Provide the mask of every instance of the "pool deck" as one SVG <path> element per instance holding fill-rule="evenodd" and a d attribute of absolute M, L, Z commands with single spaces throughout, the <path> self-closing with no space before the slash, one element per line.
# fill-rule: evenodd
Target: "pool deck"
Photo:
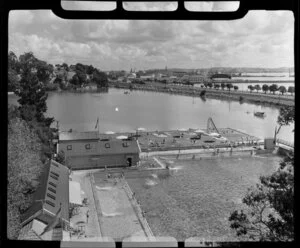
<path fill-rule="evenodd" d="M 140 147 L 142 152 L 164 151 L 179 150 L 199 149 L 222 148 L 234 146 L 235 147 L 247 147 L 257 145 L 263 143 L 262 139 L 246 133 L 246 132 L 230 128 L 218 128 L 219 134 L 224 138 L 213 137 L 204 133 L 205 134 L 200 134 L 195 132 L 196 129 L 189 128 L 184 130 L 156 131 L 139 131 L 138 133 L 130 132 L 126 132 L 111 134 L 99 134 L 103 138 L 116 138 L 117 136 L 124 135 L 130 138 L 137 138 Z M 201 136 L 200 139 L 194 139 L 197 135 Z M 206 131 L 206 129 L 202 129 L 200 130 Z"/>
<path fill-rule="evenodd" d="M 111 238 L 115 241 L 121 241 L 127 238 L 141 238 L 150 240 L 154 237 L 141 209 L 125 179 L 104 179 L 104 177 L 94 177 L 93 173 L 100 170 L 88 171 L 72 171 L 72 180 L 80 183 L 82 191 L 84 192 L 84 197 L 88 198 L 89 205 L 80 207 L 76 215 L 71 218 L 71 225 L 75 228 L 80 228 L 84 230 L 84 234 L 79 236 L 77 235 L 72 235 L 70 240 L 76 241 L 99 240 L 104 237 L 107 238 Z M 89 221 L 86 220 L 86 211 L 89 210 Z M 106 174 L 103 170 L 103 175 L 107 175 Z"/>

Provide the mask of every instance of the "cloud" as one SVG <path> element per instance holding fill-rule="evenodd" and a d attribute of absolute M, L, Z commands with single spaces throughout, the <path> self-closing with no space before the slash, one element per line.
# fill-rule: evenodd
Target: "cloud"
<path fill-rule="evenodd" d="M 65 62 L 69 64 L 78 62 L 90 64 L 106 70 L 117 69 L 128 69 L 129 66 L 139 68 L 164 68 L 167 64 L 168 68 L 177 67 L 197 68 L 206 67 L 216 64 L 224 66 L 288 66 L 293 65 L 293 30 L 294 18 L 292 13 L 287 11 L 250 11 L 243 19 L 231 21 L 209 21 L 125 20 L 67 20 L 56 17 L 51 11 L 41 10 L 34 10 L 30 11 L 11 11 L 9 22 L 9 49 L 19 55 L 24 52 L 32 51 L 39 58 L 52 63 L 60 63 Z"/>
<path fill-rule="evenodd" d="M 178 6 L 177 2 L 123 2 L 123 7 L 125 10 L 134 11 L 172 11 L 176 10 Z"/>

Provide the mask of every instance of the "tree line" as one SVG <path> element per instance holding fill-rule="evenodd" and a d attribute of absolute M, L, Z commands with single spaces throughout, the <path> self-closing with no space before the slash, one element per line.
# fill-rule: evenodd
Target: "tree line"
<path fill-rule="evenodd" d="M 39 82 L 45 86 L 45 90 L 55 90 L 59 89 L 65 90 L 70 89 L 74 89 L 85 86 L 93 82 L 98 88 L 108 87 L 108 80 L 107 75 L 103 72 L 96 68 L 91 65 L 86 65 L 79 63 L 75 65 L 69 65 L 65 63 L 53 65 L 49 64 L 45 61 L 40 60 L 34 56 L 32 52 L 25 53 L 17 57 L 11 50 L 8 54 L 8 91 L 14 92 L 20 90 L 20 78 L 26 64 L 30 63 L 32 67 L 32 72 L 36 74 Z"/>
<path fill-rule="evenodd" d="M 251 92 L 255 90 L 257 91 L 257 92 L 261 90 L 266 94 L 268 91 L 273 93 L 274 95 L 276 91 L 280 92 L 283 96 L 284 93 L 288 92 L 292 94 L 295 92 L 295 88 L 294 86 L 290 86 L 287 88 L 284 86 L 279 86 L 276 84 L 269 85 L 265 84 L 262 86 L 261 86 L 258 84 L 254 85 L 249 85 L 248 88 L 250 91 Z M 236 85 L 231 84 L 233 83 L 226 83 L 222 82 L 221 84 L 209 82 L 205 82 L 207 83 L 204 83 L 199 87 L 204 88 L 212 88 L 217 89 L 221 88 L 223 91 L 226 87 L 229 91 L 233 88 L 236 91 L 240 88 Z"/>

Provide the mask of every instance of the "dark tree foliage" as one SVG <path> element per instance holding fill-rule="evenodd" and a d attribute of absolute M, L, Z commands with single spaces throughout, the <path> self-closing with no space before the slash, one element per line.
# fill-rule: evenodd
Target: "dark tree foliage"
<path fill-rule="evenodd" d="M 285 86 L 280 86 L 278 89 L 278 91 L 282 93 L 282 95 L 287 91 Z"/>
<path fill-rule="evenodd" d="M 41 172 L 42 172 L 43 165 L 40 159 L 41 151 L 41 142 L 36 134 L 25 121 L 20 118 L 20 114 L 18 108 L 15 106 L 9 106 L 8 111 L 8 143 L 7 166 L 8 170 L 7 179 L 7 230 L 8 238 L 13 239 L 17 239 L 21 225 L 21 214 L 31 205 L 33 193 L 35 191 L 38 185 L 37 181 Z"/>
<path fill-rule="evenodd" d="M 93 77 L 92 82 L 96 83 L 99 88 L 104 87 L 108 87 L 108 80 L 107 76 L 104 72 L 98 71 L 100 70 L 95 69 L 93 73 Z"/>
<path fill-rule="evenodd" d="M 265 93 L 266 95 L 266 93 L 269 89 L 269 86 L 266 84 L 265 83 L 262 87 L 262 89 Z"/>
<path fill-rule="evenodd" d="M 250 91 L 251 92 L 256 88 L 252 85 L 249 85 L 248 88 Z"/>
<path fill-rule="evenodd" d="M 272 84 L 269 88 L 270 91 L 273 92 L 274 95 L 277 90 L 278 92 L 278 85 L 276 84 Z"/>
<path fill-rule="evenodd" d="M 226 86 L 230 92 L 231 88 L 233 88 L 233 87 L 232 83 L 227 83 Z"/>
<path fill-rule="evenodd" d="M 8 91 L 11 92 L 15 91 L 18 88 L 19 80 L 18 76 L 16 71 L 10 68 L 8 70 Z"/>
<path fill-rule="evenodd" d="M 258 84 L 254 86 L 254 89 L 258 92 L 260 89 L 261 91 L 261 86 Z"/>
<path fill-rule="evenodd" d="M 21 79 L 19 83 L 19 89 L 14 92 L 20 97 L 18 101 L 20 103 L 21 107 L 20 107 L 22 112 L 23 110 L 28 108 L 32 109 L 34 106 L 35 112 L 35 116 L 38 121 L 44 121 L 44 114 L 47 110 L 46 99 L 47 101 L 47 94 L 44 87 L 42 83 L 40 83 L 37 77 L 36 73 L 32 72 L 32 67 L 29 65 L 23 65 L 22 73 L 21 75 Z"/>
<path fill-rule="evenodd" d="M 294 154 L 291 153 L 285 157 L 277 171 L 270 175 L 260 177 L 260 183 L 253 188 L 248 190 L 248 192 L 243 199 L 243 202 L 246 206 L 244 210 L 236 210 L 232 212 L 229 218 L 231 228 L 235 230 L 237 235 L 251 240 L 270 241 L 290 241 L 294 240 L 294 158 Z M 277 121 L 280 126 L 287 125 L 293 122 L 295 118 L 294 107 L 285 107 L 280 110 L 280 114 Z"/>
<path fill-rule="evenodd" d="M 288 92 L 292 94 L 295 92 L 295 87 L 293 86 L 289 86 L 288 88 Z"/>
<path fill-rule="evenodd" d="M 235 92 L 236 91 L 240 88 L 239 87 L 235 85 L 234 88 Z"/>

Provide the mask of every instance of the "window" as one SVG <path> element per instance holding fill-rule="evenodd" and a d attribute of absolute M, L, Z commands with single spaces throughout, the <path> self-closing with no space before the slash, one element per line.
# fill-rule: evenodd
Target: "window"
<path fill-rule="evenodd" d="M 49 205 L 53 207 L 55 207 L 55 204 L 48 200 L 44 201 Z"/>
<path fill-rule="evenodd" d="M 53 165 L 59 168 L 58 164 L 57 164 L 54 162 L 52 162 L 52 166 Z"/>
<path fill-rule="evenodd" d="M 56 180 L 58 180 L 58 177 L 54 176 L 55 175 L 50 174 L 50 177 Z"/>
<path fill-rule="evenodd" d="M 58 186 L 52 182 L 49 182 L 49 186 L 50 185 L 56 188 Z"/>
<path fill-rule="evenodd" d="M 67 150 L 72 150 L 72 145 L 67 145 Z"/>
<path fill-rule="evenodd" d="M 86 144 L 85 147 L 87 149 L 91 149 L 90 144 Z"/>
<path fill-rule="evenodd" d="M 52 171 L 50 172 L 57 177 L 59 177 L 59 174 L 56 173 Z"/>
<path fill-rule="evenodd" d="M 53 194 L 47 193 L 47 196 L 52 199 L 55 200 L 56 199 L 55 196 L 51 195 Z"/>
<path fill-rule="evenodd" d="M 108 143 L 106 143 L 105 146 L 105 148 L 110 148 L 110 144 Z"/>
<path fill-rule="evenodd" d="M 56 193 L 56 190 L 50 187 L 48 187 L 48 190 L 52 192 L 52 193 Z"/>
<path fill-rule="evenodd" d="M 128 147 L 128 143 L 126 142 L 124 142 L 123 145 L 123 147 Z"/>

